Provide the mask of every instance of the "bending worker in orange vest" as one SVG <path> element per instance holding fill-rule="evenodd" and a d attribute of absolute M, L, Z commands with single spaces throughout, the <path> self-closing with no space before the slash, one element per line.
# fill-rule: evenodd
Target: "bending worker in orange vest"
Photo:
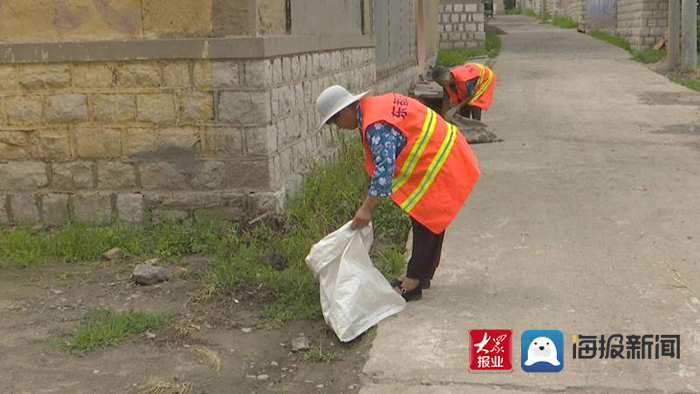
<path fill-rule="evenodd" d="M 325 124 L 333 124 L 344 129 L 359 129 L 365 153 L 365 168 L 372 180 L 368 195 L 354 216 L 352 228 L 358 229 L 368 225 L 371 220 L 371 214 L 381 197 L 387 197 L 409 214 L 413 228 L 413 246 L 412 255 L 408 263 L 406 276 L 395 284 L 396 290 L 408 301 L 420 299 L 422 295 L 422 288 L 427 288 L 439 263 L 445 230 L 458 213 L 479 177 L 478 161 L 462 134 L 455 126 L 448 123 L 438 114 L 418 101 L 398 93 L 389 93 L 374 97 L 365 97 L 368 92 L 357 95 L 350 94 L 345 88 L 336 85 L 324 90 L 317 99 L 316 104 L 321 120 L 321 127 Z"/>
<path fill-rule="evenodd" d="M 481 116 L 482 110 L 488 110 L 493 100 L 493 93 L 496 82 L 496 76 L 494 72 L 487 67 L 478 63 L 467 63 L 451 70 L 445 67 L 439 66 L 433 69 L 431 75 L 434 80 L 443 87 L 445 93 L 442 110 L 443 117 L 449 108 L 449 104 L 458 105 L 460 115 L 477 120 L 481 120 Z"/>

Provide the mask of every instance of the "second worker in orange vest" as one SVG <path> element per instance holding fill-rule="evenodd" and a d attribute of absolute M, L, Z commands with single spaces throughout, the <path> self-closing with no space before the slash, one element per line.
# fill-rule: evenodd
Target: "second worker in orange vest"
<path fill-rule="evenodd" d="M 351 95 L 345 88 L 336 85 L 324 90 L 317 99 L 317 108 L 321 118 L 321 127 L 325 124 L 333 124 L 344 129 L 359 129 L 365 153 L 365 168 L 372 180 L 369 193 L 353 219 L 353 228 L 361 228 L 369 224 L 372 211 L 382 196 L 390 197 L 394 203 L 410 215 L 413 229 L 413 251 L 407 267 L 406 276 L 396 283 L 396 289 L 407 301 L 420 299 L 422 295 L 421 287 L 426 289 L 439 263 L 445 230 L 459 212 L 480 175 L 477 159 L 460 131 L 453 125 L 448 123 L 438 114 L 418 101 L 398 93 L 389 93 L 374 97 L 364 97 L 368 92 L 358 95 Z"/>
<path fill-rule="evenodd" d="M 496 82 L 496 76 L 494 72 L 486 66 L 478 63 L 465 63 L 464 65 L 456 67 L 451 70 L 445 67 L 439 66 L 433 69 L 431 73 L 432 78 L 443 87 L 445 94 L 443 102 L 443 117 L 447 109 L 452 105 L 458 105 L 460 115 L 478 120 L 481 120 L 482 112 L 488 110 L 493 100 L 493 94 Z"/>

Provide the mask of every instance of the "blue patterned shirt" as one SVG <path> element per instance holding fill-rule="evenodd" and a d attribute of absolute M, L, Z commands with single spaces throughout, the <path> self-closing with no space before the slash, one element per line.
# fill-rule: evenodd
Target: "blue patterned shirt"
<path fill-rule="evenodd" d="M 370 185 L 368 196 L 388 196 L 392 195 L 392 184 L 394 175 L 396 159 L 407 143 L 407 137 L 400 131 L 391 125 L 385 122 L 377 122 L 369 126 L 366 134 L 375 167 L 375 173 Z M 357 109 L 358 122 L 360 130 L 360 135 L 362 132 L 362 115 L 359 105 Z"/>

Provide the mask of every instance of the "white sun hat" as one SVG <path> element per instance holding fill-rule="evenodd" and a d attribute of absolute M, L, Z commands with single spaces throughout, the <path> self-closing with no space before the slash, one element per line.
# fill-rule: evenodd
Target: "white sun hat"
<path fill-rule="evenodd" d="M 334 85 L 324 90 L 318 97 L 316 101 L 317 110 L 320 116 L 321 122 L 317 130 L 319 130 L 336 114 L 349 105 L 359 100 L 370 92 L 369 90 L 357 95 L 353 95 L 345 88 L 339 85 Z"/>

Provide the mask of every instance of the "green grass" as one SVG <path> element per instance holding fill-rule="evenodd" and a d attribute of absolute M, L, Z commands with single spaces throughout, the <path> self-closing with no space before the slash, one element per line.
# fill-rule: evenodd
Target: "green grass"
<path fill-rule="evenodd" d="M 567 29 L 573 29 L 578 27 L 578 23 L 571 18 L 567 16 L 555 16 L 552 20 L 552 24 L 559 27 Z"/>
<path fill-rule="evenodd" d="M 312 245 L 350 220 L 366 195 L 369 180 L 362 167 L 362 148 L 358 141 L 342 146 L 338 159 L 326 166 L 313 168 L 304 180 L 301 193 L 290 199 L 288 209 L 284 214 L 285 230 L 278 233 L 267 225 L 262 225 L 244 232 L 237 241 L 230 254 L 217 256 L 209 278 L 211 288 L 235 292 L 244 289 L 259 289 L 268 301 L 262 312 L 266 325 L 277 326 L 283 322 L 295 318 L 320 318 L 318 286 L 304 260 Z M 389 278 L 396 276 L 405 264 L 403 253 L 406 236 L 410 227 L 408 217 L 388 199 L 383 199 L 373 213 L 373 223 L 375 234 L 375 247 L 371 255 L 374 265 Z M 265 262 L 265 257 L 275 253 L 285 263 L 272 266 Z"/>
<path fill-rule="evenodd" d="M 656 63 L 664 59 L 666 55 L 665 50 L 656 50 L 652 48 L 647 48 L 640 50 L 631 49 L 630 43 L 620 36 L 614 35 L 599 31 L 592 31 L 592 32 L 587 33 L 593 37 L 619 47 L 629 52 L 633 60 L 647 64 Z"/>
<path fill-rule="evenodd" d="M 520 6 L 516 7 L 506 10 L 506 14 L 509 15 L 520 15 L 522 14 L 522 10 Z"/>
<path fill-rule="evenodd" d="M 205 245 L 212 258 L 203 276 L 203 293 L 240 294 L 245 291 L 252 292 L 263 307 L 261 314 L 267 326 L 278 326 L 289 319 L 304 318 L 319 318 L 321 314 L 317 282 L 306 265 L 305 258 L 312 245 L 350 220 L 366 196 L 369 180 L 363 168 L 363 149 L 358 140 L 343 144 L 344 139 L 340 138 L 341 144 L 336 159 L 324 166 L 317 165 L 309 171 L 298 194 L 289 198 L 287 210 L 275 221 L 262 221 L 255 226 L 239 225 L 228 222 L 213 222 L 194 224 L 166 223 L 148 227 L 123 225 L 107 227 L 76 225 L 68 225 L 35 234 L 26 229 L 0 229 L 0 267 L 37 265 L 49 261 L 86 262 L 100 260 L 102 253 L 113 247 L 120 247 L 126 256 L 141 257 L 159 256 L 164 257 L 187 254 L 196 245 Z M 389 278 L 395 277 L 405 265 L 404 248 L 410 224 L 408 216 L 388 199 L 383 199 L 373 213 L 375 244 L 371 255 L 374 265 Z"/>
<path fill-rule="evenodd" d="M 301 361 L 318 362 L 316 363 L 326 362 L 326 363 L 334 361 L 342 357 L 342 352 L 338 351 L 329 351 L 323 350 L 321 344 L 317 345 L 313 345 L 307 350 L 300 352 L 295 355 L 296 360 Z"/>
<path fill-rule="evenodd" d="M 538 17 L 538 15 L 533 9 L 527 8 L 522 14 L 526 16 L 533 17 Z"/>
<path fill-rule="evenodd" d="M 685 74 L 677 72 L 672 72 L 668 74 L 669 79 L 673 82 L 687 87 L 696 91 L 700 91 L 700 74 Z"/>
<path fill-rule="evenodd" d="M 501 46 L 501 40 L 499 35 L 493 32 L 486 31 L 485 46 L 481 48 L 451 49 L 441 50 L 438 52 L 437 65 L 451 66 L 463 64 L 472 58 L 486 56 L 493 58 L 497 57 L 500 52 Z"/>
<path fill-rule="evenodd" d="M 597 30 L 595 30 L 588 33 L 588 35 L 600 40 L 611 44 L 619 47 L 627 51 L 630 51 L 630 43 L 620 36 L 607 33 Z"/>
<path fill-rule="evenodd" d="M 666 50 L 658 50 L 651 48 L 647 48 L 642 50 L 630 50 L 633 59 L 639 62 L 647 64 L 656 63 L 662 60 L 666 57 Z"/>
<path fill-rule="evenodd" d="M 221 249 L 226 247 L 225 242 L 226 232 L 231 230 L 231 225 L 223 223 L 201 223 L 193 225 L 181 223 L 169 222 L 147 227 L 135 225 L 95 226 L 76 224 L 65 225 L 45 232 L 35 233 L 26 228 L 0 229 L 0 268 L 10 266 L 28 266 L 42 264 L 50 260 L 70 263 L 100 260 L 103 253 L 114 247 L 121 248 L 125 256 L 152 256 L 163 257 L 178 256 L 186 253 L 195 245 L 206 244 Z"/>
<path fill-rule="evenodd" d="M 156 329 L 170 320 L 168 315 L 160 313 L 150 313 L 135 311 L 116 313 L 109 309 L 99 309 L 88 312 L 83 318 L 79 327 L 70 340 L 58 344 L 59 348 L 75 354 L 82 354 L 116 345 L 132 335 L 140 333 L 150 329 Z"/>

